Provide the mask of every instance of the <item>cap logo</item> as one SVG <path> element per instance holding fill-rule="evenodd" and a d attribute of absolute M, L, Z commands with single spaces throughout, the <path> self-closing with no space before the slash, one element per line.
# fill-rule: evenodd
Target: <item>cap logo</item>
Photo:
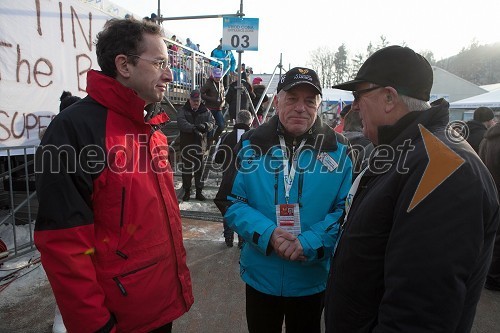
<path fill-rule="evenodd" d="M 312 77 L 311 75 L 297 74 L 296 74 L 293 79 L 296 80 L 304 80 L 313 81 Z"/>
<path fill-rule="evenodd" d="M 302 74 L 306 74 L 310 71 L 307 69 L 306 69 L 299 68 L 298 71 Z"/>

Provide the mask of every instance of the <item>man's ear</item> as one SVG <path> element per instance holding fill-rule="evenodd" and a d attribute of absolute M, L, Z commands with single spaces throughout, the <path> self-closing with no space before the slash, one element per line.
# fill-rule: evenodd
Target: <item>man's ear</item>
<path fill-rule="evenodd" d="M 384 98 L 385 106 L 385 112 L 388 113 L 392 111 L 396 105 L 398 101 L 399 97 L 397 92 L 393 87 L 387 86 L 389 87 L 385 87 L 385 94 Z"/>
<path fill-rule="evenodd" d="M 275 95 L 274 96 L 273 101 L 273 105 L 276 109 L 277 112 L 278 98 L 277 94 Z"/>
<path fill-rule="evenodd" d="M 117 74 L 121 76 L 126 78 L 130 77 L 129 65 L 128 58 L 126 55 L 120 54 L 115 57 L 115 67 L 116 65 Z"/>

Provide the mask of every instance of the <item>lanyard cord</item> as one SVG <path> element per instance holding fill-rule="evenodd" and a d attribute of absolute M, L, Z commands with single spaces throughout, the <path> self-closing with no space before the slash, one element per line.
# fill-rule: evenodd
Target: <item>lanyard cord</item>
<path fill-rule="evenodd" d="M 292 160 L 291 167 L 289 167 L 287 150 L 285 142 L 284 137 L 280 135 L 279 138 L 283 156 L 283 165 L 284 169 L 283 172 L 284 176 L 285 198 L 286 203 L 288 204 L 291 189 L 295 175 L 296 171 L 298 158 L 301 151 L 304 145 L 305 145 L 306 139 L 303 139 L 299 145 L 299 146 L 295 151 L 292 156 Z"/>

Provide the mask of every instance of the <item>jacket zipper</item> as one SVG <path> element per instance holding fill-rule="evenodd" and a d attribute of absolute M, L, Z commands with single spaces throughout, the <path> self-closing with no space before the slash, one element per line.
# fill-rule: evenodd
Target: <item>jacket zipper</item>
<path fill-rule="evenodd" d="M 302 208 L 302 204 L 301 200 L 303 187 L 303 183 L 304 179 L 303 174 L 303 170 L 301 169 L 298 170 L 299 174 L 299 178 L 298 191 L 298 203 L 300 208 Z"/>
<path fill-rule="evenodd" d="M 121 204 L 120 221 L 120 227 L 123 227 L 124 220 L 124 216 L 125 196 L 125 187 L 122 188 L 121 199 Z"/>

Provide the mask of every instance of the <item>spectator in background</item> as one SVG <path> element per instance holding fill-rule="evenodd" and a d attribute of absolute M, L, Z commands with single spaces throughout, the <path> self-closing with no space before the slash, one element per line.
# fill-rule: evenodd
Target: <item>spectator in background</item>
<path fill-rule="evenodd" d="M 492 175 L 498 192 L 500 195 L 500 123 L 498 123 L 487 130 L 483 140 L 480 145 L 479 152 L 480 157 L 487 167 Z M 486 280 L 485 287 L 487 289 L 495 291 L 500 291 L 500 226 L 497 230 L 495 243 L 491 263 Z"/>
<path fill-rule="evenodd" d="M 235 158 L 233 150 L 238 142 L 240 141 L 242 135 L 246 132 L 250 130 L 250 125 L 252 124 L 253 118 L 252 114 L 247 110 L 241 110 L 237 115 L 235 124 L 232 131 L 223 135 L 220 139 L 215 150 L 214 158 L 214 162 L 222 165 L 223 175 L 229 168 L 231 163 L 235 163 Z M 227 224 L 227 222 L 224 218 L 223 229 L 223 233 L 227 247 L 233 247 L 234 239 L 234 232 Z M 238 246 L 240 250 L 243 245 L 243 238 L 238 235 Z"/>
<path fill-rule="evenodd" d="M 466 138 L 467 142 L 469 143 L 476 153 L 478 153 L 480 144 L 487 130 L 495 124 L 495 120 L 493 111 L 488 107 L 480 107 L 475 110 L 473 115 L 473 119 L 467 122 L 468 135 Z"/>
<path fill-rule="evenodd" d="M 224 93 L 225 95 L 225 90 L 222 80 L 221 82 L 222 74 L 222 70 L 219 68 L 214 68 L 210 77 L 205 83 L 200 90 L 202 99 L 205 101 L 206 106 L 211 112 L 216 123 L 217 127 L 211 138 L 212 143 L 217 141 L 225 126 L 224 118 L 222 112 L 222 110 L 225 104 Z"/>
<path fill-rule="evenodd" d="M 190 48 L 195 51 L 199 51 L 199 50 L 196 44 L 193 43 L 189 37 L 188 39 L 187 37 L 185 46 Z M 186 52 L 190 54 L 190 52 L 188 51 Z"/>
<path fill-rule="evenodd" d="M 67 91 L 63 91 L 63 92 L 60 97 L 60 104 L 59 111 L 61 111 L 72 104 L 80 100 L 81 98 L 77 96 L 73 96 L 71 92 Z"/>
<path fill-rule="evenodd" d="M 179 48 L 176 44 L 170 43 L 168 43 L 169 54 L 170 62 L 171 67 L 179 67 L 179 63 L 178 58 L 179 60 L 179 53 L 178 55 Z M 177 42 L 177 40 L 176 35 L 172 35 L 172 36 L 170 39 L 175 42 Z"/>
<path fill-rule="evenodd" d="M 168 53 L 160 26 L 150 22 L 131 19 L 110 19 L 97 35 L 96 54 L 101 71 L 90 70 L 87 74 L 87 97 L 67 108 L 52 120 L 36 152 L 36 188 L 39 206 L 35 227 L 34 240 L 68 332 L 171 332 L 173 321 L 189 310 L 193 302 L 191 282 L 183 241 L 180 214 L 173 182 L 172 170 L 168 161 L 168 141 L 161 129 L 168 119 L 164 112 L 145 120 L 144 107 L 161 101 L 172 79 L 172 73 L 168 66 Z"/>
<path fill-rule="evenodd" d="M 151 13 L 150 18 L 151 22 L 158 24 L 160 24 L 157 19 L 158 17 L 156 13 Z"/>
<path fill-rule="evenodd" d="M 342 110 L 340 114 L 344 121 L 343 131 L 342 134 L 348 139 L 351 146 L 351 150 L 354 167 L 353 176 L 356 177 L 366 166 L 366 162 L 374 148 L 374 147 L 370 140 L 364 136 L 363 132 L 362 123 L 358 112 L 351 111 L 351 104 L 347 104 Z"/>
<path fill-rule="evenodd" d="M 238 81 L 234 81 L 229 85 L 227 93 L 225 99 L 226 103 L 228 103 L 228 110 L 230 118 L 233 122 L 236 118 L 237 102 L 237 89 Z M 253 91 L 252 85 L 249 84 L 246 79 L 246 75 L 242 76 L 241 84 L 242 86 L 240 106 L 240 110 L 243 109 L 249 110 L 249 104 L 255 98 L 255 94 Z"/>
<path fill-rule="evenodd" d="M 196 193 L 196 199 L 205 202 L 206 198 L 202 193 L 204 185 L 203 178 L 204 165 L 203 158 L 207 148 L 207 135 L 213 129 L 215 121 L 211 113 L 202 102 L 202 97 L 199 90 L 193 90 L 190 94 L 189 100 L 184 105 L 178 112 L 177 117 L 177 122 L 180 132 L 180 143 L 182 166 L 182 185 L 184 190 L 183 201 L 190 201 L 192 179 L 194 173 Z"/>
<path fill-rule="evenodd" d="M 234 57 L 232 51 L 228 50 L 222 50 L 222 37 L 218 46 L 214 49 L 212 51 L 210 55 L 213 58 L 215 58 L 223 63 L 222 71 L 223 75 L 223 82 L 225 87 L 228 87 L 230 82 L 229 77 L 235 72 L 236 66 L 236 62 Z M 211 65 L 216 67 L 219 66 L 219 63 L 212 61 Z"/>
<path fill-rule="evenodd" d="M 360 68 L 354 80 L 332 87 L 353 92 L 354 99 L 351 112 L 359 112 L 363 123 L 363 133 L 376 146 L 377 154 L 371 154 L 368 167 L 354 182 L 349 194 L 342 226 L 342 235 L 337 244 L 330 271 L 325 303 L 326 332 L 470 332 L 491 257 L 495 234 L 499 221 L 499 204 L 495 186 L 485 166 L 467 144 L 450 138 L 447 126 L 449 122 L 449 103 L 443 99 L 428 103 L 433 82 L 433 69 L 425 58 L 409 48 L 394 45 L 383 48 L 372 54 Z"/>
<path fill-rule="evenodd" d="M 252 81 L 252 89 L 255 95 L 255 96 L 252 102 L 253 102 L 254 107 L 258 107 L 257 106 L 260 100 L 266 89 L 266 86 L 260 83 L 263 81 L 261 77 L 255 77 Z M 264 106 L 269 100 L 268 96 L 264 95 L 263 101 L 258 110 L 256 110 L 257 116 L 259 120 L 261 124 L 263 119 L 262 119 L 265 108 Z"/>
<path fill-rule="evenodd" d="M 317 113 L 320 106 L 322 92 L 319 79 L 315 71 L 307 68 L 292 68 L 280 78 L 275 99 L 277 115 L 259 127 L 244 134 L 235 151 L 237 163 L 231 163 L 229 168 L 224 174 L 215 202 L 231 228 L 244 238 L 245 242 L 240 254 L 240 265 L 241 277 L 246 284 L 246 315 L 249 333 L 271 332 L 281 333 L 284 319 L 288 332 L 319 333 L 330 257 L 338 237 L 339 223 L 343 217 L 346 197 L 351 186 L 351 161 L 347 154 L 347 140 L 322 122 Z"/>
<path fill-rule="evenodd" d="M 202 51 L 200 47 L 200 44 L 196 44 L 197 48 L 200 53 L 204 54 L 206 53 Z"/>
<path fill-rule="evenodd" d="M 351 108 L 351 105 L 346 105 L 341 111 L 339 114 L 339 120 L 338 124 L 334 127 L 334 131 L 338 133 L 342 133 L 344 129 L 344 118 Z"/>

